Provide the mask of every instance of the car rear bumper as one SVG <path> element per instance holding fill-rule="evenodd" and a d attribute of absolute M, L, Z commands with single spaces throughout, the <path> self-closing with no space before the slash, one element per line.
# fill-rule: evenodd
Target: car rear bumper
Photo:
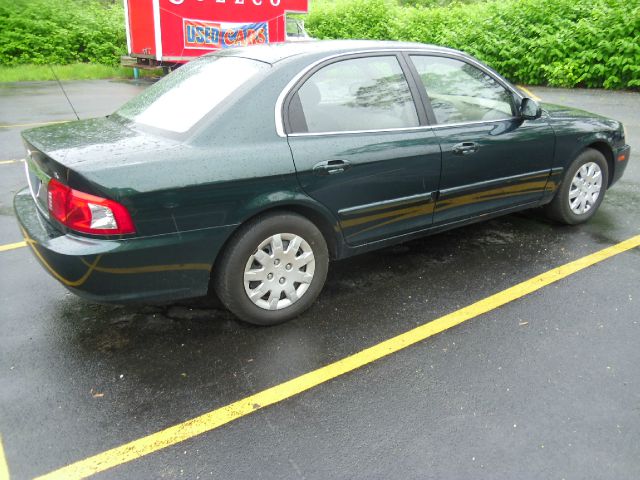
<path fill-rule="evenodd" d="M 610 182 L 610 186 L 620 179 L 624 172 L 629 162 L 630 154 L 630 145 L 625 145 L 625 146 L 614 150 L 614 165 L 613 174 Z"/>
<path fill-rule="evenodd" d="M 80 296 L 96 302 L 113 303 L 135 303 L 165 301 L 206 295 L 208 289 L 211 269 L 218 252 L 235 226 L 228 226 L 141 238 L 109 240 L 89 238 L 63 233 L 54 228 L 38 211 L 28 188 L 15 194 L 14 207 L 25 240 L 35 256 L 48 273 L 70 290 Z"/>

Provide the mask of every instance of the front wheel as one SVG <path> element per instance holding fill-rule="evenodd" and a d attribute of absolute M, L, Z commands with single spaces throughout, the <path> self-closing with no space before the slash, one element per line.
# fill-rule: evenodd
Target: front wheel
<path fill-rule="evenodd" d="M 551 203 L 547 205 L 546 212 L 549 217 L 559 222 L 571 225 L 585 222 L 593 216 L 602 202 L 608 183 L 608 167 L 606 159 L 602 153 L 594 149 L 589 148 L 582 152 L 569 166 L 562 183 Z"/>
<path fill-rule="evenodd" d="M 214 286 L 217 294 L 226 307 L 242 320 L 259 325 L 274 325 L 296 317 L 312 305 L 322 289 L 327 275 L 329 255 L 324 237 L 314 224 L 300 215 L 289 213 L 272 213 L 257 218 L 241 228 L 231 239 L 217 265 L 217 270 L 214 274 Z"/>

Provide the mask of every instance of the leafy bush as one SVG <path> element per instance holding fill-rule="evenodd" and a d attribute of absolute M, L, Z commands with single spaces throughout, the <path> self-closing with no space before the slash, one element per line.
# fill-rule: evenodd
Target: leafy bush
<path fill-rule="evenodd" d="M 456 3 L 443 7 L 402 6 L 388 0 L 340 0 L 333 3 L 318 3 L 306 20 L 307 29 L 316 38 L 366 38 L 403 40 L 442 45 L 466 51 L 482 60 L 515 82 L 527 84 L 544 84 L 567 87 L 640 88 L 640 0 L 494 0 L 482 3 L 461 4 Z"/>
<path fill-rule="evenodd" d="M 37 64 L 65 64 L 83 62 L 90 62 L 112 65 L 119 65 L 119 57 L 126 53 L 126 42 L 122 1 L 113 3 L 95 0 L 0 0 L 0 65 Z"/>
<path fill-rule="evenodd" d="M 640 0 L 434 0 L 313 0 L 306 24 L 310 33 L 317 38 L 359 38 L 404 40 L 443 45 L 463 50 L 479 58 L 515 82 L 529 84 L 545 84 L 570 87 L 640 88 Z M 118 65 L 120 55 L 127 53 L 122 2 L 111 0 L 0 0 L 0 65 L 94 63 Z"/>
<path fill-rule="evenodd" d="M 485 1 L 487 0 L 397 0 L 397 4 L 404 6 L 414 6 L 429 7 L 446 6 L 452 4 L 461 4 L 476 3 Z"/>

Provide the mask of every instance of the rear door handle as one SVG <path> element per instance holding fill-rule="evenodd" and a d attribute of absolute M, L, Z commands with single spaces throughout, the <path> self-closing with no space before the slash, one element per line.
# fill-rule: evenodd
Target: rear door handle
<path fill-rule="evenodd" d="M 351 165 L 349 162 L 342 160 L 331 160 L 318 163 L 313 168 L 313 172 L 318 175 L 332 175 L 342 173 L 351 167 Z"/>
<path fill-rule="evenodd" d="M 463 142 L 455 145 L 452 149 L 453 153 L 457 155 L 467 155 L 472 154 L 478 151 L 479 147 L 475 142 Z"/>

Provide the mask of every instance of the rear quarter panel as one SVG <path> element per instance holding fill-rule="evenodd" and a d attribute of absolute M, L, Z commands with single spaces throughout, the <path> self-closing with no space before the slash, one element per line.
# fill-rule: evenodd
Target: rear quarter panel
<path fill-rule="evenodd" d="M 299 68 L 293 61 L 278 68 L 274 67 L 269 75 L 252 84 L 241 97 L 217 107 L 183 143 L 149 152 L 135 153 L 124 162 L 108 168 L 100 167 L 84 172 L 95 184 L 112 185 L 111 194 L 132 210 L 134 220 L 144 234 L 158 234 L 164 231 L 185 231 L 240 224 L 264 210 L 280 206 L 299 205 L 313 209 L 325 218 L 328 223 L 333 224 L 331 214 L 304 194 L 298 182 L 291 152 L 286 139 L 277 135 L 274 116 L 275 103 L 280 92 Z"/>

